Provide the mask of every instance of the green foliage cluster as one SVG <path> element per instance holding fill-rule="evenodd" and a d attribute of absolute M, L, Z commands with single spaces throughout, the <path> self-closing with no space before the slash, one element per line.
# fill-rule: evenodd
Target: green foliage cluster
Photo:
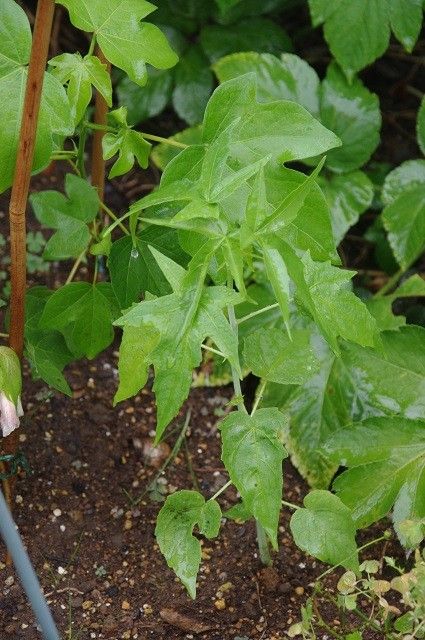
<path fill-rule="evenodd" d="M 375 186 L 365 167 L 379 143 L 381 122 L 379 100 L 354 74 L 384 52 L 391 29 L 409 51 L 413 47 L 422 19 L 421 2 L 410 0 L 406 11 L 397 0 L 309 2 L 314 25 L 321 24 L 334 57 L 322 81 L 309 63 L 292 53 L 289 37 L 269 16 L 289 3 L 273 0 L 261 3 L 238 0 L 162 2 L 158 11 L 146 0 L 120 0 L 118 9 L 105 0 L 61 0 L 74 26 L 93 35 L 87 55 L 66 53 L 51 59 L 45 77 L 33 170 L 37 173 L 55 159 L 67 159 L 74 170 L 66 176 L 64 193 L 49 191 L 33 194 L 31 204 L 37 220 L 52 232 L 42 255 L 46 261 L 91 259 L 95 269 L 91 282 L 74 282 L 75 268 L 65 285 L 54 291 L 42 286 L 28 290 L 26 301 L 25 351 L 34 375 L 64 393 L 71 393 L 62 369 L 76 358 L 94 358 L 113 342 L 116 326 L 122 329 L 116 403 L 136 395 L 146 384 L 153 369 L 157 412 L 156 443 L 184 404 L 205 349 L 227 363 L 234 386 L 236 408 L 219 423 L 223 462 L 241 501 L 223 516 L 236 519 L 256 518 L 259 535 L 276 550 L 279 515 L 282 505 L 282 460 L 288 455 L 314 488 L 291 518 L 291 529 L 298 546 L 321 560 L 359 572 L 355 532 L 392 512 L 398 538 L 409 549 L 421 543 L 425 529 L 425 330 L 392 313 L 395 299 L 425 296 L 425 282 L 417 275 L 401 279 L 425 248 L 425 160 L 409 161 L 392 170 L 384 180 L 380 219 L 400 270 L 393 283 L 373 297 L 362 300 L 353 289 L 354 272 L 343 268 L 337 250 L 340 240 L 374 200 Z M 96 42 L 119 73 L 117 92 L 121 106 L 111 111 L 103 140 L 104 159 L 114 159 L 109 177 L 125 175 L 135 163 L 146 169 L 151 157 L 162 170 L 160 185 L 118 218 L 102 201 L 87 181 L 84 157 L 87 135 L 98 126 L 87 115 L 94 87 L 112 107 L 112 83 L 106 68 L 94 54 Z M 168 563 L 194 598 L 201 555 L 198 536 L 216 537 L 223 519 L 217 498 L 221 491 L 208 500 L 195 491 L 179 491 L 168 497 L 157 519 L 156 538 Z M 2 120 L 10 124 L 0 132 L 0 192 L 11 185 L 32 34 L 24 11 L 12 0 L 0 0 L 0 88 Z M 171 101 L 178 115 L 192 126 L 167 139 L 135 130 L 132 125 L 160 112 Z M 250 414 L 240 392 L 240 379 L 249 371 L 262 379 Z M 418 144 L 425 153 L 425 101 L 418 112 Z M 340 464 L 345 470 L 328 489 Z M 106 278 L 99 279 L 99 266 L 106 267 Z M 114 220 L 105 226 L 103 210 Z"/>

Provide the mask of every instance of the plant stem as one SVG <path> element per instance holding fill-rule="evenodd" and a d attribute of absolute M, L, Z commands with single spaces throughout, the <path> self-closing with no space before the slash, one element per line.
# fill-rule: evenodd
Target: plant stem
<path fill-rule="evenodd" d="M 303 508 L 302 507 L 290 502 L 283 500 L 281 501 L 283 506 L 286 506 L 292 509 L 297 510 L 301 508 Z"/>
<path fill-rule="evenodd" d="M 24 340 L 24 328 L 26 277 L 26 209 L 33 159 L 42 88 L 48 55 L 49 44 L 55 6 L 54 0 L 38 0 L 32 44 L 22 115 L 20 134 L 15 167 L 15 171 L 9 207 L 10 230 L 11 284 L 10 317 L 10 326 L 9 345 L 22 359 Z M 15 453 L 18 441 L 16 429 L 11 435 L 3 440 L 4 453 Z M 7 479 L 3 485 L 9 497 L 9 507 L 11 498 L 11 484 Z"/>
<path fill-rule="evenodd" d="M 205 344 L 203 344 L 202 343 L 201 348 L 207 351 L 209 351 L 218 355 L 224 358 L 226 358 L 225 354 L 224 354 L 220 351 Z"/>
<path fill-rule="evenodd" d="M 403 275 L 404 275 L 416 260 L 412 260 L 406 267 L 400 269 L 390 277 L 384 285 L 379 290 L 373 297 L 378 298 L 382 296 L 390 291 L 396 286 Z"/>
<path fill-rule="evenodd" d="M 128 230 L 122 223 L 116 214 L 102 201 L 101 200 L 100 205 L 100 206 L 108 216 L 114 220 L 125 235 L 130 235 L 129 231 Z"/>
<path fill-rule="evenodd" d="M 76 274 L 81 263 L 84 258 L 85 254 L 86 256 L 86 248 L 77 258 L 74 263 L 72 268 L 66 280 L 65 285 L 71 283 Z"/>
<path fill-rule="evenodd" d="M 96 45 L 96 36 L 97 35 L 93 34 L 90 44 L 90 46 L 87 55 L 89 56 L 93 55 L 94 50 Z"/>
<path fill-rule="evenodd" d="M 266 312 L 273 309 L 278 308 L 279 304 L 278 303 L 274 303 L 274 304 L 266 306 L 259 310 L 253 312 L 237 320 L 237 323 L 240 324 L 256 316 Z"/>
<path fill-rule="evenodd" d="M 228 480 L 211 498 L 210 496 L 209 501 L 215 500 L 218 496 L 222 494 L 228 487 L 232 485 L 232 481 L 230 480 Z"/>
<path fill-rule="evenodd" d="M 162 143 L 177 147 L 183 149 L 184 149 L 190 146 L 186 144 L 173 140 L 159 136 L 142 132 L 141 133 L 141 134 L 145 139 Z"/>
<path fill-rule="evenodd" d="M 256 394 L 254 403 L 252 408 L 251 415 L 252 416 L 254 415 L 263 396 L 264 391 L 267 383 L 267 380 L 262 380 L 256 391 Z"/>

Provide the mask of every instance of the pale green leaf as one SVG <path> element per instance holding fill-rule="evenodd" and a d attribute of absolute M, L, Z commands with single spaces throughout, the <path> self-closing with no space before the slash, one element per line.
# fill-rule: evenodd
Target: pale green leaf
<path fill-rule="evenodd" d="M 152 326 L 148 326 L 141 328 L 129 326 L 124 327 L 119 354 L 119 387 L 114 398 L 114 404 L 136 395 L 145 385 L 148 379 L 149 361 L 150 354 L 157 345 L 160 339 L 159 332 Z"/>
<path fill-rule="evenodd" d="M 114 123 L 118 124 L 118 129 L 116 133 L 107 133 L 102 137 L 103 158 L 107 160 L 118 154 L 118 158 L 113 165 L 109 173 L 109 178 L 113 178 L 127 173 L 133 166 L 136 160 L 141 167 L 146 169 L 148 165 L 150 151 L 152 145 L 146 141 L 142 134 L 134 130 L 127 125 L 127 112 L 124 106 L 109 114 Z"/>
<path fill-rule="evenodd" d="M 252 416 L 239 411 L 230 413 L 219 425 L 222 438 L 222 459 L 233 483 L 238 490 L 247 508 L 263 526 L 274 548 L 277 548 L 277 531 L 282 495 L 282 461 L 286 455 L 281 439 L 281 434 L 285 421 L 284 415 L 274 408 L 260 409 Z"/>
<path fill-rule="evenodd" d="M 385 205 L 389 205 L 393 203 L 396 198 L 408 190 L 422 185 L 425 190 L 425 160 L 410 160 L 403 163 L 387 175 L 385 179 L 382 191 L 382 200 Z"/>
<path fill-rule="evenodd" d="M 112 4 L 103 0 L 60 0 L 60 4 L 64 5 L 68 10 L 72 24 L 83 31 L 93 32 L 102 51 L 108 60 L 116 66 L 124 70 L 131 80 L 141 85 L 145 84 L 147 76 L 146 69 L 146 62 L 159 69 L 171 68 L 178 60 L 177 56 L 170 47 L 165 36 L 156 25 L 140 21 L 154 11 L 156 7 L 145 0 L 119 0 Z"/>
<path fill-rule="evenodd" d="M 71 109 L 73 120 L 76 126 L 81 121 L 92 98 L 92 85 L 102 95 L 109 106 L 112 106 L 112 90 L 111 79 L 106 67 L 97 57 L 88 55 L 83 58 L 79 53 L 72 54 L 64 53 L 50 60 L 49 64 L 52 68 L 52 75 L 58 79 L 61 84 L 67 85 L 67 94 Z"/>
<path fill-rule="evenodd" d="M 291 518 L 290 527 L 296 544 L 304 551 L 324 562 L 333 565 L 340 565 L 357 573 L 359 569 L 358 554 L 355 538 L 356 528 L 350 511 L 338 497 L 327 491 L 316 490 L 309 493 L 304 499 L 304 507 L 295 511 Z"/>
<path fill-rule="evenodd" d="M 0 0 L 0 13 L 2 18 L 0 25 L 0 77 L 3 77 L 21 65 L 27 64 L 29 60 L 32 39 L 31 30 L 27 16 L 24 10 L 13 0 Z"/>

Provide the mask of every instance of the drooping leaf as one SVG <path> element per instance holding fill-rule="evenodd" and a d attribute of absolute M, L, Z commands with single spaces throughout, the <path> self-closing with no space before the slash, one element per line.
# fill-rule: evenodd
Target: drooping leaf
<path fill-rule="evenodd" d="M 205 108 L 213 89 L 213 76 L 208 63 L 207 59 L 198 46 L 192 46 L 180 60 L 176 69 L 175 76 L 175 85 L 172 96 L 172 102 L 176 113 L 190 125 L 194 125 L 202 122 Z"/>
<path fill-rule="evenodd" d="M 24 11 L 14 0 L 0 0 L 0 13 L 2 17 L 0 31 L 0 118 L 8 126 L 2 126 L 0 132 L 0 193 L 11 185 L 15 168 L 16 157 L 27 75 L 27 68 L 31 47 L 31 29 Z M 33 162 L 33 171 L 38 171 L 48 164 L 54 148 L 53 136 L 62 137 L 73 133 L 74 127 L 68 100 L 65 91 L 59 81 L 50 74 L 45 73 Z"/>
<path fill-rule="evenodd" d="M 48 299 L 52 296 L 53 292 L 44 287 L 39 286 L 29 289 L 26 294 L 25 307 L 25 355 L 29 360 L 33 376 L 43 380 L 50 386 L 70 396 L 72 392 L 62 372 L 63 368 L 73 360 L 75 356 L 68 348 L 63 335 L 58 330 L 44 329 L 40 328 L 40 319 Z"/>
<path fill-rule="evenodd" d="M 53 236 L 48 240 L 43 253 L 43 258 L 47 260 L 59 260 L 79 256 L 87 247 L 91 238 L 88 224 L 94 220 L 99 208 L 99 200 L 96 190 L 85 180 L 68 172 L 65 179 L 65 195 L 57 191 L 42 191 L 34 194 L 30 197 L 30 201 L 38 220 L 46 227 L 55 229 Z"/>
<path fill-rule="evenodd" d="M 291 340 L 285 331 L 276 328 L 259 330 L 251 334 L 245 339 L 243 353 L 245 365 L 257 376 L 268 381 L 284 384 L 296 385 L 303 384 L 310 379 L 319 370 L 319 363 L 311 343 L 311 334 L 309 330 L 298 329 L 291 331 Z"/>
<path fill-rule="evenodd" d="M 119 387 L 114 398 L 114 404 L 126 399 L 137 394 L 145 385 L 148 379 L 149 359 L 150 354 L 157 345 L 160 339 L 159 333 L 154 326 L 148 326 L 140 328 L 129 326 L 124 328 L 119 354 Z"/>
<path fill-rule="evenodd" d="M 239 21 L 235 30 L 235 25 L 207 25 L 201 30 L 200 37 L 201 46 L 212 63 L 227 55 L 241 51 L 258 51 L 266 53 L 278 53 L 292 50 L 292 43 L 286 32 L 275 22 L 267 18 L 256 17 Z"/>
<path fill-rule="evenodd" d="M 48 300 L 41 316 L 40 325 L 41 329 L 55 329 L 61 332 L 64 336 L 68 347 L 72 352 L 82 354 L 91 359 L 108 346 L 113 340 L 113 333 L 112 322 L 117 312 L 115 300 L 110 283 L 91 284 L 86 282 L 75 282 L 64 286 L 56 291 Z"/>
<path fill-rule="evenodd" d="M 193 370 L 202 360 L 201 345 L 206 337 L 211 338 L 220 350 L 239 371 L 237 340 L 221 308 L 238 300 L 238 295 L 224 287 L 204 287 L 204 281 L 215 247 L 214 243 L 212 246 L 201 247 L 200 251 L 192 260 L 181 285 L 171 294 L 152 300 L 146 300 L 136 305 L 125 313 L 116 323 L 121 326 L 140 327 L 141 343 L 140 349 L 148 351 L 144 341 L 145 334 L 143 330 L 146 326 L 155 327 L 160 333 L 160 341 L 149 355 L 149 364 L 153 364 L 155 372 L 154 388 L 158 407 L 156 439 L 160 438 L 165 428 L 177 413 L 189 392 Z"/>
<path fill-rule="evenodd" d="M 141 292 L 148 291 L 155 295 L 164 295 L 170 292 L 170 288 L 149 247 L 153 246 L 176 262 L 180 263 L 185 260 L 185 255 L 179 246 L 176 232 L 171 229 L 152 226 L 143 230 L 133 239 L 129 236 L 121 237 L 113 243 L 109 255 L 108 264 L 113 290 L 122 309 L 130 307 L 133 302 L 139 302 Z"/>
<path fill-rule="evenodd" d="M 110 76 L 104 64 L 95 56 L 88 55 L 83 58 L 78 52 L 74 54 L 65 53 L 55 57 L 49 61 L 52 71 L 53 76 L 57 78 L 61 84 L 67 85 L 67 94 L 72 114 L 73 120 L 76 126 L 81 121 L 92 97 L 92 85 L 103 96 L 109 107 L 112 105 L 112 86 Z"/>
<path fill-rule="evenodd" d="M 220 525 L 221 511 L 217 502 L 213 501 L 206 502 L 200 493 L 193 491 L 183 490 L 168 496 L 166 501 L 158 515 L 155 533 L 158 544 L 170 568 L 172 568 L 184 585 L 193 599 L 196 595 L 196 579 L 201 561 L 201 543 L 193 534 L 194 527 L 198 525 L 201 534 L 209 538 L 216 537 Z"/>
<path fill-rule="evenodd" d="M 335 464 L 324 451 L 323 445 L 331 436 L 344 426 L 373 416 L 400 415 L 408 419 L 416 419 L 425 416 L 425 369 L 424 365 L 425 349 L 425 330 L 419 327 L 408 326 L 396 331 L 387 331 L 381 334 L 383 346 L 382 353 L 348 343 L 341 343 L 341 357 L 336 359 L 322 339 L 315 338 L 316 352 L 321 362 L 320 371 L 305 384 L 299 387 L 271 384 L 267 386 L 262 406 L 276 406 L 290 416 L 289 430 L 285 442 L 295 465 L 313 487 L 327 487 L 336 470 Z"/>
<path fill-rule="evenodd" d="M 355 521 L 358 526 L 366 526 L 384 517 L 393 507 L 396 524 L 406 519 L 425 518 L 425 421 L 393 416 L 383 418 L 375 417 L 355 424 L 335 434 L 325 445 L 325 450 L 332 459 L 348 468 L 335 480 L 334 487 L 342 501 L 351 509 Z"/>
<path fill-rule="evenodd" d="M 109 159 L 118 154 L 118 158 L 113 165 L 109 173 L 109 178 L 113 178 L 127 173 L 133 166 L 136 160 L 141 167 L 146 169 L 148 165 L 149 156 L 152 145 L 146 141 L 142 134 L 129 127 L 127 123 L 127 112 L 125 106 L 109 113 L 111 118 L 118 127 L 117 133 L 107 133 L 102 137 L 103 156 L 105 160 Z"/>
<path fill-rule="evenodd" d="M 319 183 L 326 197 L 330 207 L 331 212 L 332 226 L 335 242 L 339 244 L 350 227 L 354 225 L 358 220 L 360 215 L 365 212 L 372 202 L 374 191 L 373 185 L 369 178 L 362 171 L 355 171 L 350 173 L 341 175 L 336 175 L 329 178 L 321 178 Z"/>
<path fill-rule="evenodd" d="M 359 569 L 358 553 L 355 538 L 356 528 L 350 510 L 338 497 L 327 491 L 316 490 L 309 493 L 304 499 L 304 507 L 295 511 L 291 518 L 290 527 L 296 544 L 304 551 L 324 562 L 334 565 L 342 565 L 347 569 L 358 573 Z"/>
<path fill-rule="evenodd" d="M 277 548 L 277 531 L 282 495 L 282 461 L 286 455 L 281 439 L 281 434 L 286 418 L 275 408 L 259 409 L 252 417 L 240 411 L 230 413 L 219 425 L 222 438 L 222 459 L 228 471 L 232 481 L 238 490 L 247 508 L 263 526 L 274 548 Z"/>
<path fill-rule="evenodd" d="M 124 70 L 131 80 L 139 84 L 144 85 L 147 79 L 146 62 L 159 69 L 166 69 L 175 65 L 178 59 L 176 55 L 169 45 L 165 36 L 157 26 L 140 20 L 147 16 L 155 10 L 155 6 L 145 0 L 119 0 L 113 4 L 98 0 L 59 0 L 69 11 L 72 24 L 83 31 L 93 32 L 103 53 L 112 64 Z"/>

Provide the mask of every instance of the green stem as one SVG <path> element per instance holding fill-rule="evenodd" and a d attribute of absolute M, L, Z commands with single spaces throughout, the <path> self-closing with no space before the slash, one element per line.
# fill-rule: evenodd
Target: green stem
<path fill-rule="evenodd" d="M 254 415 L 263 396 L 264 391 L 267 383 L 267 380 L 262 380 L 259 385 L 257 389 L 254 403 L 252 409 L 251 413 L 251 417 Z"/>
<path fill-rule="evenodd" d="M 252 318 L 268 311 L 279 307 L 279 303 L 274 303 L 274 304 L 266 306 L 261 309 L 248 314 L 237 320 L 237 323 L 240 324 Z"/>
<path fill-rule="evenodd" d="M 84 121 L 82 125 L 85 129 L 100 131 L 106 132 L 117 133 L 118 129 L 107 125 L 105 125 L 89 122 L 91 121 Z"/>
<path fill-rule="evenodd" d="M 283 500 L 281 501 L 283 506 L 286 506 L 292 509 L 297 510 L 303 507 L 301 507 L 293 503 Z"/>
<path fill-rule="evenodd" d="M 410 262 L 409 262 L 407 266 L 403 268 L 401 268 L 389 278 L 385 284 L 381 288 L 373 297 L 378 298 L 384 295 L 388 292 L 392 290 L 398 283 L 401 278 L 410 268 L 416 259 Z"/>
<path fill-rule="evenodd" d="M 86 248 L 76 259 L 70 272 L 65 283 L 65 285 L 69 284 L 73 279 L 74 278 L 83 259 L 86 254 Z"/>
<path fill-rule="evenodd" d="M 174 146 L 179 148 L 184 149 L 190 146 L 186 144 L 159 136 L 142 132 L 140 132 L 141 134 L 145 139 L 170 145 L 170 146 Z"/>
<path fill-rule="evenodd" d="M 101 201 L 100 204 L 101 209 L 112 219 L 113 219 L 123 232 L 126 235 L 130 235 L 129 231 L 127 229 L 122 223 L 118 217 L 105 203 Z"/>
<path fill-rule="evenodd" d="M 224 354 L 220 351 L 205 344 L 203 344 L 202 343 L 201 348 L 205 350 L 216 354 L 226 359 L 226 355 Z"/>
<path fill-rule="evenodd" d="M 87 55 L 90 56 L 92 56 L 93 55 L 96 43 L 96 35 L 94 32 L 93 34 L 90 45 Z"/>
<path fill-rule="evenodd" d="M 229 480 L 211 497 L 210 496 L 209 501 L 215 500 L 218 496 L 222 494 L 228 487 L 232 485 L 232 481 L 230 480 Z"/>

